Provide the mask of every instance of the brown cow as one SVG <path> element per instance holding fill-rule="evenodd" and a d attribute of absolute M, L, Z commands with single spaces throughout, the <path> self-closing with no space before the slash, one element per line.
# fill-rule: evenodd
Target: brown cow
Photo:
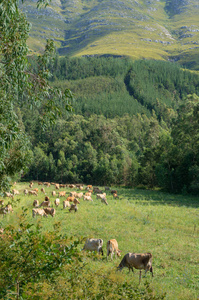
<path fill-rule="evenodd" d="M 38 193 L 36 191 L 32 190 L 33 191 L 28 191 L 29 196 L 30 195 L 33 195 L 38 196 Z"/>
<path fill-rule="evenodd" d="M 28 194 L 28 190 L 26 189 L 24 189 L 23 193 L 24 191 L 24 195 L 27 195 Z"/>
<path fill-rule="evenodd" d="M 63 197 L 67 194 L 66 193 L 65 191 L 61 191 L 58 193 L 59 197 Z"/>
<path fill-rule="evenodd" d="M 112 239 L 108 241 L 107 244 L 107 261 L 108 259 L 109 254 L 111 254 L 111 260 L 113 260 L 113 257 L 115 251 L 115 259 L 117 254 L 118 257 L 122 255 L 120 254 L 121 252 L 118 248 L 118 244 L 116 240 L 114 239 Z"/>
<path fill-rule="evenodd" d="M 41 193 L 42 191 L 45 195 L 45 189 L 43 188 L 41 188 Z"/>
<path fill-rule="evenodd" d="M 11 204 L 7 204 L 5 208 L 8 213 L 11 212 L 13 213 L 12 205 Z"/>
<path fill-rule="evenodd" d="M 50 201 L 43 201 L 39 206 L 39 207 L 43 206 L 44 207 L 50 207 Z"/>
<path fill-rule="evenodd" d="M 60 185 L 59 184 L 55 184 L 55 188 L 58 189 L 60 188 Z"/>
<path fill-rule="evenodd" d="M 71 212 L 73 209 L 76 213 L 77 212 L 78 208 L 76 204 L 71 204 L 71 208 L 70 206 L 69 212 Z"/>
<path fill-rule="evenodd" d="M 35 208 L 33 209 L 32 210 L 32 215 L 33 219 L 36 215 L 39 215 L 43 217 L 43 216 L 47 217 L 48 216 L 44 210 L 45 209 Z"/>
<path fill-rule="evenodd" d="M 44 210 L 47 215 L 52 215 L 50 216 L 54 217 L 55 213 L 56 212 L 54 208 L 47 207 L 49 208 L 44 208 Z"/>
<path fill-rule="evenodd" d="M 19 195 L 19 191 L 15 189 L 13 189 L 12 192 L 13 195 Z"/>
<path fill-rule="evenodd" d="M 70 193 L 71 198 L 72 197 L 76 197 L 77 193 L 78 192 L 73 191 L 71 192 Z"/>
<path fill-rule="evenodd" d="M 76 197 L 69 197 L 71 196 L 67 197 L 67 199 L 66 200 L 70 202 L 73 202 L 75 198 Z"/>
<path fill-rule="evenodd" d="M 119 199 L 118 195 L 115 193 L 113 193 L 113 198 L 118 199 Z"/>
<path fill-rule="evenodd" d="M 56 191 L 52 191 L 52 196 L 56 196 Z"/>
<path fill-rule="evenodd" d="M 33 182 L 30 182 L 29 187 L 32 188 L 33 186 Z"/>
<path fill-rule="evenodd" d="M 35 207 L 39 207 L 39 201 L 38 200 L 34 200 L 33 203 L 34 208 Z"/>
<path fill-rule="evenodd" d="M 119 270 L 121 270 L 125 267 L 129 268 L 129 272 L 131 269 L 133 272 L 133 268 L 138 269 L 140 269 L 139 284 L 141 281 L 141 269 L 145 269 L 145 275 L 147 271 L 150 271 L 152 273 L 152 277 L 153 277 L 152 258 L 152 254 L 150 253 L 127 253 L 123 258 L 118 267 Z"/>
<path fill-rule="evenodd" d="M 8 212 L 5 207 L 1 207 L 0 210 L 0 214 L 3 215 L 3 218 Z"/>
<path fill-rule="evenodd" d="M 64 201 L 63 202 L 63 209 L 66 209 L 64 208 L 69 207 L 70 209 L 71 205 L 70 202 L 66 200 Z"/>
<path fill-rule="evenodd" d="M 3 206 L 4 204 L 4 200 L 0 200 L 0 205 Z"/>
<path fill-rule="evenodd" d="M 115 194 L 113 193 L 117 194 L 117 190 L 111 190 L 111 194 Z"/>

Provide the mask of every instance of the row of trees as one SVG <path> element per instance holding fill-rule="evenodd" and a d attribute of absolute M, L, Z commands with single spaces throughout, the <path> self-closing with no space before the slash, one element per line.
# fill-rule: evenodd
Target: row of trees
<path fill-rule="evenodd" d="M 66 120 L 58 120 L 54 126 L 44 132 L 36 125 L 33 133 L 34 126 L 29 126 L 29 131 L 34 138 L 32 141 L 34 145 L 32 156 L 33 160 L 28 173 L 23 178 L 23 180 L 50 180 L 60 182 L 82 182 L 101 185 L 117 185 L 122 184 L 128 186 L 136 186 L 140 185 L 152 188 L 158 186 L 169 192 L 190 192 L 196 194 L 199 192 L 198 180 L 199 155 L 198 150 L 198 119 L 199 97 L 194 95 L 188 97 L 186 101 L 179 109 L 175 115 L 171 114 L 172 119 L 169 126 L 162 120 L 160 123 L 154 112 L 150 118 L 143 114 L 131 116 L 127 114 L 122 117 L 116 117 L 113 119 L 107 119 L 103 116 L 93 115 L 87 118 L 79 115 L 74 115 Z"/>

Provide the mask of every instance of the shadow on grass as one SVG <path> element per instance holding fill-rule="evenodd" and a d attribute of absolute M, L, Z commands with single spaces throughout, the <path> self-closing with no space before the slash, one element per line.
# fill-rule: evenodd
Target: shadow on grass
<path fill-rule="evenodd" d="M 118 189 L 118 193 L 119 199 L 115 200 L 116 199 L 112 199 L 115 201 L 119 201 L 125 199 L 129 201 L 130 202 L 134 202 L 134 201 L 138 202 L 143 205 L 148 205 L 150 202 L 150 205 L 162 205 L 179 206 L 177 207 L 183 206 L 197 208 L 199 207 L 199 198 L 195 196 L 190 196 L 170 194 L 160 191 L 136 189 L 137 188 L 133 189 L 121 188 L 122 189 Z"/>

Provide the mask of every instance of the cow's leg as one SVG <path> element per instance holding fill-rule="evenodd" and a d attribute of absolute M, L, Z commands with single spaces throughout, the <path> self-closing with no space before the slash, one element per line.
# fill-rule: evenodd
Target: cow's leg
<path fill-rule="evenodd" d="M 108 257 L 110 253 L 110 252 L 107 248 L 107 260 L 108 262 Z"/>
<path fill-rule="evenodd" d="M 141 269 L 140 271 L 139 280 L 139 285 L 141 282 Z"/>
<path fill-rule="evenodd" d="M 153 268 L 151 266 L 150 271 L 152 273 L 152 277 L 154 277 L 153 272 Z"/>

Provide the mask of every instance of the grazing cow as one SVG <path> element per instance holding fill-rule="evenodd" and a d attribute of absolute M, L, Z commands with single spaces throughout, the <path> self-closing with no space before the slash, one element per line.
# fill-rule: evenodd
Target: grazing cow
<path fill-rule="evenodd" d="M 103 250 L 102 248 L 103 244 L 103 240 L 101 239 L 96 239 L 90 238 L 88 239 L 87 239 L 83 248 L 83 250 L 93 251 L 97 251 L 99 253 L 101 252 L 103 256 Z"/>
<path fill-rule="evenodd" d="M 121 270 L 125 267 L 129 268 L 129 272 L 131 269 L 133 272 L 133 268 L 138 269 L 140 270 L 139 281 L 140 284 L 141 280 L 141 270 L 144 269 L 146 274 L 147 271 L 149 271 L 152 273 L 152 277 L 153 277 L 152 260 L 152 254 L 150 253 L 127 253 L 123 258 L 118 267 L 119 270 Z"/>
<path fill-rule="evenodd" d="M 80 204 L 79 200 L 75 198 L 73 201 L 74 204 Z"/>
<path fill-rule="evenodd" d="M 106 204 L 107 206 L 108 204 L 106 197 L 106 193 L 102 193 L 104 194 L 97 194 L 97 198 L 101 199 L 101 202 Z"/>
<path fill-rule="evenodd" d="M 28 190 L 26 189 L 24 189 L 23 193 L 24 191 L 24 195 L 27 195 L 28 194 Z"/>
<path fill-rule="evenodd" d="M 111 190 L 111 194 L 115 194 L 113 193 L 117 194 L 117 190 Z"/>
<path fill-rule="evenodd" d="M 83 197 L 83 193 L 81 191 L 80 193 L 76 193 L 76 196 L 75 197 L 79 199 Z"/>
<path fill-rule="evenodd" d="M 38 185 L 43 185 L 43 183 L 42 182 L 38 182 Z"/>
<path fill-rule="evenodd" d="M 8 213 L 5 207 L 1 207 L 0 210 L 0 214 L 4 216 L 3 217 Z"/>
<path fill-rule="evenodd" d="M 71 198 L 72 197 L 76 197 L 77 193 L 78 192 L 73 191 L 71 192 L 70 193 Z"/>
<path fill-rule="evenodd" d="M 91 198 L 92 194 L 91 192 L 87 192 L 86 191 L 85 196 L 90 196 Z"/>
<path fill-rule="evenodd" d="M 32 188 L 33 186 L 33 182 L 30 182 L 29 187 Z"/>
<path fill-rule="evenodd" d="M 13 214 L 13 210 L 11 204 L 7 204 L 5 208 L 5 209 L 8 213 L 12 212 Z"/>
<path fill-rule="evenodd" d="M 0 200 L 0 205 L 3 206 L 4 204 L 4 200 Z"/>
<path fill-rule="evenodd" d="M 19 195 L 19 191 L 15 189 L 13 189 L 12 192 L 13 195 Z"/>
<path fill-rule="evenodd" d="M 39 201 L 38 200 L 34 200 L 33 203 L 34 208 L 35 207 L 39 207 Z"/>
<path fill-rule="evenodd" d="M 60 185 L 59 184 L 55 184 L 55 188 L 58 189 L 60 188 Z"/>
<path fill-rule="evenodd" d="M 5 192 L 6 197 L 12 198 L 13 200 L 14 196 L 13 194 L 9 192 Z"/>
<path fill-rule="evenodd" d="M 70 202 L 73 202 L 75 198 L 76 197 L 73 197 L 69 196 L 69 198 L 68 196 L 66 200 Z"/>
<path fill-rule="evenodd" d="M 59 184 L 60 188 L 64 188 L 68 185 L 64 184 L 60 184 L 60 186 Z"/>
<path fill-rule="evenodd" d="M 113 193 L 113 198 L 118 199 L 119 199 L 118 195 L 115 193 Z"/>
<path fill-rule="evenodd" d="M 43 201 L 39 206 L 39 207 L 43 206 L 44 207 L 50 207 L 50 201 Z"/>
<path fill-rule="evenodd" d="M 56 196 L 56 191 L 52 191 L 52 196 Z"/>
<path fill-rule="evenodd" d="M 77 187 L 73 184 L 70 184 L 69 187 L 70 188 L 74 188 Z"/>
<path fill-rule="evenodd" d="M 45 189 L 43 188 L 41 188 L 41 193 L 42 191 L 45 195 Z"/>
<path fill-rule="evenodd" d="M 107 206 L 108 204 L 107 199 L 105 198 L 103 198 L 102 197 L 101 202 L 106 204 Z"/>
<path fill-rule="evenodd" d="M 38 193 L 39 192 L 38 188 L 34 188 L 36 189 L 33 189 L 33 191 L 36 191 Z"/>
<path fill-rule="evenodd" d="M 105 191 L 109 191 L 111 189 L 109 187 L 105 187 Z"/>
<path fill-rule="evenodd" d="M 47 217 L 48 216 L 44 210 L 45 209 L 35 208 L 33 209 L 32 210 L 32 215 L 33 219 L 36 215 L 39 215 L 43 217 L 43 216 Z"/>
<path fill-rule="evenodd" d="M 55 206 L 59 206 L 60 202 L 60 199 L 58 198 L 56 198 L 54 202 L 55 204 Z"/>
<path fill-rule="evenodd" d="M 84 201 L 92 201 L 94 200 L 90 197 L 92 196 L 88 196 L 84 195 L 83 197 Z"/>
<path fill-rule="evenodd" d="M 66 209 L 64 208 L 69 207 L 70 209 L 71 205 L 70 202 L 66 200 L 64 201 L 63 202 L 63 209 Z"/>
<path fill-rule="evenodd" d="M 98 194 L 96 195 L 97 199 L 101 199 L 106 198 L 106 193 L 101 193 L 103 194 Z"/>
<path fill-rule="evenodd" d="M 71 204 L 69 211 L 70 213 L 73 209 L 76 213 L 78 209 L 78 208 L 76 204 Z"/>
<path fill-rule="evenodd" d="M 102 190 L 97 187 L 93 187 L 94 192 L 99 194 L 103 193 Z"/>
<path fill-rule="evenodd" d="M 58 193 L 59 197 L 63 197 L 67 194 L 66 193 L 65 191 L 61 191 Z"/>
<path fill-rule="evenodd" d="M 44 210 L 47 215 L 52 215 L 50 216 L 54 217 L 55 213 L 56 212 L 54 208 L 47 207 L 49 208 L 44 208 Z"/>
<path fill-rule="evenodd" d="M 107 261 L 108 259 L 109 254 L 111 254 L 111 260 L 113 260 L 113 257 L 115 251 L 115 259 L 118 255 L 119 258 L 121 255 L 120 253 L 122 252 L 118 249 L 118 244 L 116 240 L 114 239 L 112 239 L 108 241 L 107 244 Z"/>
<path fill-rule="evenodd" d="M 32 190 L 33 191 L 28 191 L 29 196 L 30 195 L 33 195 L 38 196 L 38 193 L 36 191 Z"/>
<path fill-rule="evenodd" d="M 47 196 L 45 196 L 45 201 L 49 201 L 51 199 Z"/>

